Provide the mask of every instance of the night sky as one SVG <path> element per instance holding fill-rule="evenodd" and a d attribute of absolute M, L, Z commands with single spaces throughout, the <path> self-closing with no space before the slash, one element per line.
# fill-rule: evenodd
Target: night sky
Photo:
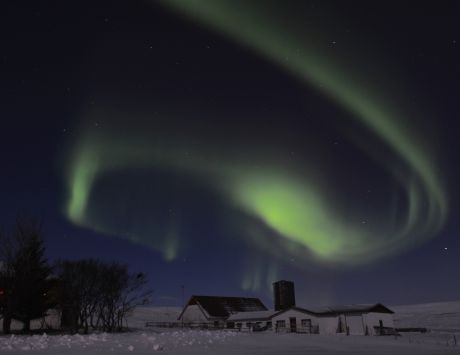
<path fill-rule="evenodd" d="M 259 297 L 271 306 L 271 283 L 281 278 L 295 281 L 298 304 L 307 305 L 379 302 L 397 304 L 460 299 L 460 240 L 459 137 L 460 59 L 460 3 L 456 1 L 416 3 L 353 1 L 178 0 L 86 1 L 3 1 L 0 13 L 0 129 L 0 225 L 9 230 L 19 213 L 42 218 L 49 260 L 95 257 L 127 263 L 132 270 L 148 272 L 156 305 L 178 305 L 192 294 Z"/>

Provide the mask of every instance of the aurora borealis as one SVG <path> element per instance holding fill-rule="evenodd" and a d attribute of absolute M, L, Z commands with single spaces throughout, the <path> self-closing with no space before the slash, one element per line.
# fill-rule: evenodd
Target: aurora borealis
<path fill-rule="evenodd" d="M 93 226 L 85 217 L 93 184 L 99 175 L 118 169 L 132 169 L 157 166 L 161 169 L 175 169 L 192 172 L 200 175 L 212 185 L 226 185 L 226 189 L 218 188 L 236 206 L 255 217 L 279 234 L 283 238 L 296 242 L 309 251 L 305 257 L 313 256 L 323 261 L 346 263 L 367 262 L 386 254 L 396 252 L 415 238 L 421 241 L 434 235 L 444 223 L 448 209 L 445 193 L 433 161 L 435 157 L 427 148 L 416 145 L 417 137 L 404 128 L 404 114 L 386 104 L 383 92 L 372 95 L 362 89 L 351 74 L 346 75 L 339 63 L 328 63 L 328 58 L 315 53 L 315 45 L 296 40 L 299 34 L 287 32 L 267 15 L 258 15 L 261 9 L 243 2 L 215 1 L 167 1 L 185 12 L 250 47 L 266 59 L 276 63 L 297 79 L 313 86 L 332 99 L 331 104 L 344 106 L 380 141 L 388 146 L 401 161 L 402 169 L 398 171 L 391 171 L 392 161 L 379 160 L 383 167 L 388 169 L 404 190 L 407 203 L 399 224 L 376 232 L 354 227 L 349 223 L 340 223 L 340 208 L 333 212 L 334 201 L 327 201 L 324 190 L 304 175 L 297 177 L 291 171 L 279 172 L 283 168 L 275 166 L 268 169 L 262 164 L 256 172 L 237 161 L 227 163 L 232 157 L 224 157 L 219 161 L 198 152 L 205 162 L 181 158 L 180 153 L 184 148 L 166 144 L 158 146 L 156 136 L 148 137 L 154 143 L 148 144 L 125 139 L 123 143 L 110 137 L 96 138 L 86 137 L 76 153 L 75 161 L 70 168 L 69 186 L 70 194 L 67 210 L 70 219 L 80 225 L 114 233 L 108 226 Z M 326 182 L 329 177 L 321 175 L 321 167 L 312 166 Z M 140 132 L 133 132 L 134 140 L 138 141 Z M 153 237 L 139 235 L 140 240 Z M 197 135 L 199 140 L 203 141 L 198 132 L 191 132 Z"/>
<path fill-rule="evenodd" d="M 439 8 L 439 14 L 423 6 L 413 13 L 411 6 L 380 3 L 374 8 L 362 1 L 350 6 L 334 1 L 323 2 L 216 0 L 148 0 L 129 3 L 101 1 L 98 6 L 84 2 L 56 10 L 34 9 L 29 20 L 41 29 L 43 16 L 52 24 L 37 32 L 36 46 L 43 37 L 43 56 L 31 72 L 43 94 L 22 94 L 38 102 L 23 106 L 24 117 L 32 117 L 37 106 L 37 162 L 51 161 L 53 189 L 46 214 L 61 221 L 51 226 L 61 253 L 68 241 L 57 236 L 64 235 L 76 244 L 74 257 L 95 253 L 103 246 L 120 248 L 106 256 L 123 255 L 123 250 L 142 250 L 147 261 L 164 272 L 165 293 L 171 293 L 172 283 L 207 282 L 198 275 L 209 271 L 210 260 L 214 260 L 212 284 L 229 283 L 222 289 L 257 293 L 266 291 L 268 285 L 279 277 L 316 279 L 315 290 L 302 290 L 307 297 L 319 297 L 323 301 L 340 299 L 338 290 L 373 271 L 390 280 L 395 270 L 402 270 L 408 261 L 434 269 L 453 266 L 458 197 L 455 185 L 455 106 L 458 50 L 455 38 L 459 31 L 449 9 Z M 416 265 L 397 281 L 404 286 L 414 274 Z M 425 24 L 431 21 L 437 25 L 434 38 Z M 51 138 L 44 132 L 52 127 L 58 132 Z M 63 12 L 69 19 L 68 24 L 62 16 L 51 16 Z M 351 289 L 344 297 L 357 296 Z"/>

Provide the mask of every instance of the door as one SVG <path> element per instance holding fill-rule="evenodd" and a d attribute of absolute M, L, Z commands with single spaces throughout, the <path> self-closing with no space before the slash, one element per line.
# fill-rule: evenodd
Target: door
<path fill-rule="evenodd" d="M 295 317 L 288 318 L 290 319 L 290 331 L 293 332 L 297 332 L 296 319 Z"/>

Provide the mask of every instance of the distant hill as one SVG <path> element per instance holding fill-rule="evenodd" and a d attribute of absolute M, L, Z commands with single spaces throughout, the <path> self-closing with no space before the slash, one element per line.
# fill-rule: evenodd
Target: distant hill
<path fill-rule="evenodd" d="M 181 307 L 165 306 L 154 306 L 150 307 L 137 307 L 132 315 L 127 319 L 129 328 L 141 328 L 145 327 L 146 322 L 173 322 L 177 321 L 177 319 L 182 309 Z"/>
<path fill-rule="evenodd" d="M 444 302 L 394 306 L 390 307 L 395 313 L 394 319 L 396 327 L 425 327 L 433 331 L 459 333 L 460 331 L 460 301 L 454 301 L 450 302 Z"/>

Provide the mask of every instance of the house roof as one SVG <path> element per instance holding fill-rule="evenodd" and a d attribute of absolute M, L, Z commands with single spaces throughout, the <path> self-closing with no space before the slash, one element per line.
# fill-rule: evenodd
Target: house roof
<path fill-rule="evenodd" d="M 230 315 L 240 312 L 249 312 L 266 311 L 267 309 L 263 303 L 257 298 L 232 297 L 210 296 L 201 296 L 193 295 L 178 318 L 180 319 L 187 306 L 192 305 L 199 305 L 211 318 L 226 318 Z"/>
<path fill-rule="evenodd" d="M 268 320 L 275 314 L 279 312 L 272 310 L 266 310 L 266 311 L 244 312 L 239 312 L 235 314 L 230 315 L 227 320 L 228 321 L 232 322 L 233 321 L 240 321 L 255 320 L 260 321 L 264 320 Z"/>
<path fill-rule="evenodd" d="M 307 314 L 314 315 L 314 313 L 306 309 L 294 306 L 284 310 L 277 310 L 279 311 L 271 310 L 255 312 L 247 312 L 237 313 L 230 316 L 226 321 L 248 321 L 246 320 L 262 321 L 269 320 L 274 317 L 281 314 L 291 310 L 299 311 L 298 312 Z"/>
<path fill-rule="evenodd" d="M 371 312 L 380 313 L 386 313 L 393 314 L 394 312 L 380 303 L 375 304 L 365 304 L 343 305 L 339 305 L 327 307 L 323 307 L 309 308 L 310 311 L 319 315 L 343 314 L 356 313 L 367 313 Z"/>

